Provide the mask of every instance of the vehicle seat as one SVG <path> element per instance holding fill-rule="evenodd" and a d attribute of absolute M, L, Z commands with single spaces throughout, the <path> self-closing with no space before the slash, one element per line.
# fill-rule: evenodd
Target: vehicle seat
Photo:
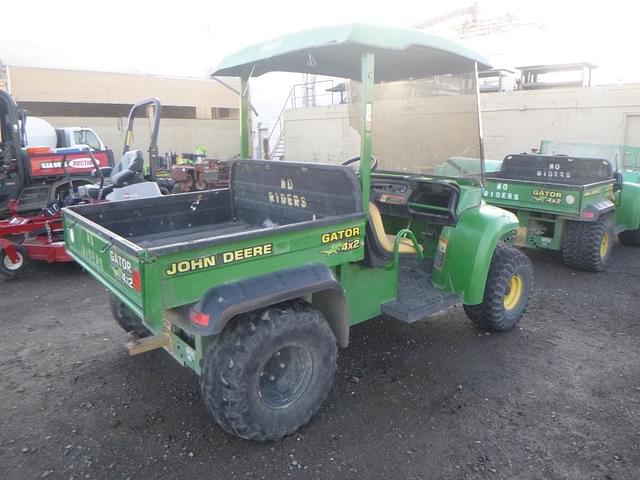
<path fill-rule="evenodd" d="M 129 183 L 137 177 L 137 175 L 143 173 L 144 158 L 142 152 L 139 150 L 132 150 L 124 153 L 119 163 L 112 169 L 110 178 L 113 185 L 117 188 L 121 187 Z"/>
<path fill-rule="evenodd" d="M 113 176 L 122 171 L 126 170 L 130 170 L 140 174 L 143 170 L 144 158 L 142 151 L 138 150 L 131 150 L 124 153 L 123 154 L 120 160 L 113 168 L 110 174 Z"/>
<path fill-rule="evenodd" d="M 98 199 L 98 195 L 100 191 L 100 187 L 98 183 L 94 185 L 85 185 L 79 188 L 83 189 L 87 196 L 93 199 Z M 108 193 L 113 192 L 114 184 L 106 184 L 103 186 L 101 198 L 104 199 Z"/>
<path fill-rule="evenodd" d="M 393 253 L 393 244 L 394 246 L 395 235 L 386 233 L 380 212 L 377 206 L 373 202 L 369 202 L 369 217 L 371 229 L 376 238 L 378 245 L 389 255 Z M 399 246 L 399 254 L 416 254 L 418 253 L 412 241 L 407 238 L 401 238 Z"/>

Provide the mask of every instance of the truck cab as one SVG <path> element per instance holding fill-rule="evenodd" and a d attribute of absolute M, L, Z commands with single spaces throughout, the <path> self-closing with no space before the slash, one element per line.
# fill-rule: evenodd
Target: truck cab
<path fill-rule="evenodd" d="M 88 127 L 64 127 L 64 128 L 56 128 L 57 142 L 59 148 L 75 148 L 83 146 L 87 146 L 95 151 L 102 151 L 107 150 L 107 147 L 95 130 Z"/>

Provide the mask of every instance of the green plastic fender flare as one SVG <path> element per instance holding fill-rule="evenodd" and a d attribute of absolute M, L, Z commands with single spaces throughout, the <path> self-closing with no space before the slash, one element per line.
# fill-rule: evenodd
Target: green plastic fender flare
<path fill-rule="evenodd" d="M 618 200 L 615 215 L 615 224 L 624 227 L 623 230 L 634 230 L 640 228 L 640 183 L 630 182 L 624 181 L 622 189 L 618 193 Z"/>
<path fill-rule="evenodd" d="M 519 225 L 517 218 L 513 213 L 495 206 L 483 204 L 479 206 L 468 209 L 461 213 L 456 226 L 443 228 L 440 239 L 432 276 L 434 285 L 439 288 L 458 294 L 464 304 L 478 304 L 482 302 L 487 278 L 494 251 L 498 242 L 514 235 Z"/>

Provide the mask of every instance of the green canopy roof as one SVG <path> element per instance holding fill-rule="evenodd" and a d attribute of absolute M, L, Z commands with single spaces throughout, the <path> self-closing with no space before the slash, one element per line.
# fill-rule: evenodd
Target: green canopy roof
<path fill-rule="evenodd" d="M 375 53 L 375 82 L 402 80 L 412 78 L 422 78 L 430 75 L 464 73 L 472 72 L 474 63 L 478 63 L 479 71 L 491 68 L 487 59 L 456 43 L 415 29 L 377 26 L 361 24 L 349 24 L 317 28 L 289 34 L 247 47 L 225 58 L 211 76 L 257 76 L 274 71 L 308 73 L 360 80 L 360 63 L 361 53 Z"/>

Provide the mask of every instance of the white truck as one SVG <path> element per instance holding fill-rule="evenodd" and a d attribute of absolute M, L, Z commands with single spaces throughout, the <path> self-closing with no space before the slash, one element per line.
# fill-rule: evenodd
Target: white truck
<path fill-rule="evenodd" d="M 86 127 L 71 127 L 55 128 L 48 122 L 41 118 L 37 117 L 27 116 L 25 129 L 27 146 L 32 146 L 56 148 L 75 148 L 85 146 L 89 147 L 95 151 L 102 151 L 107 149 L 104 143 L 97 133 L 92 128 Z"/>

